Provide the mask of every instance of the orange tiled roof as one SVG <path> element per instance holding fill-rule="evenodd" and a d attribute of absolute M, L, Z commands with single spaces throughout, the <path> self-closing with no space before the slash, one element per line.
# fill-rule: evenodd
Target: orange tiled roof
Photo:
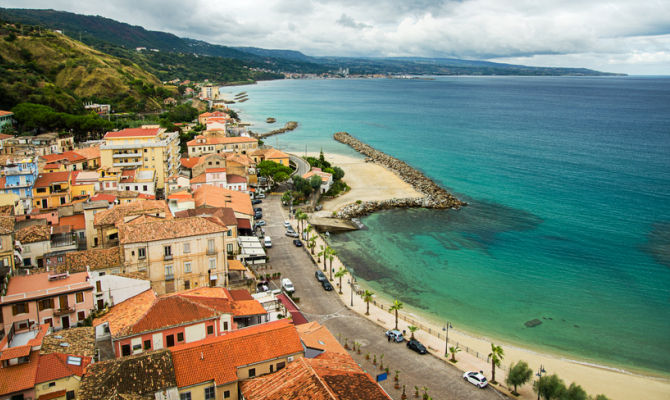
<path fill-rule="evenodd" d="M 233 303 L 233 310 L 235 316 L 239 316 L 262 315 L 267 314 L 267 310 L 256 300 L 238 300 Z"/>
<path fill-rule="evenodd" d="M 39 365 L 37 371 L 35 384 L 63 378 L 75 375 L 81 377 L 84 373 L 86 366 L 91 363 L 91 357 L 82 357 L 77 355 L 73 355 L 56 353 L 41 355 L 39 359 Z M 74 365 L 68 362 L 68 356 L 80 358 L 80 365 Z"/>
<path fill-rule="evenodd" d="M 108 321 L 110 332 L 113 336 L 119 336 L 124 334 L 129 330 L 131 325 L 141 318 L 150 308 L 157 297 L 153 290 L 149 289 L 114 306 L 105 314 L 97 318 L 93 322 L 93 326 L 97 326 Z"/>
<path fill-rule="evenodd" d="M 3 116 L 12 115 L 14 114 L 10 111 L 0 110 L 0 116 Z"/>
<path fill-rule="evenodd" d="M 88 160 L 99 158 L 100 158 L 100 146 L 93 146 L 91 147 L 82 148 L 78 149 L 75 149 L 74 152 L 78 154 L 84 158 Z"/>
<path fill-rule="evenodd" d="M 226 232 L 227 228 L 201 217 L 191 217 L 180 219 L 171 219 L 153 222 L 148 222 L 144 224 L 119 225 L 119 239 L 121 244 L 163 240 L 184 237 Z"/>
<path fill-rule="evenodd" d="M 213 173 L 222 172 L 226 172 L 226 168 L 208 168 L 204 171 L 207 173 Z"/>
<path fill-rule="evenodd" d="M 8 139 L 9 138 L 13 138 L 14 136 L 12 135 L 0 133 L 0 140 Z M 2 116 L 2 111 L 0 111 L 0 116 Z"/>
<path fill-rule="evenodd" d="M 30 389 L 34 387 L 37 368 L 38 368 L 39 352 L 35 351 L 30 354 L 29 362 L 5 368 L 0 368 L 0 396 L 3 396 L 12 393 Z"/>
<path fill-rule="evenodd" d="M 65 254 L 65 262 L 56 267 L 58 272 L 63 272 L 67 271 L 72 272 L 86 271 L 87 266 L 93 271 L 103 269 L 118 267 L 122 265 L 121 256 L 119 247 L 111 247 L 109 248 L 95 248 L 79 251 L 69 252 Z"/>
<path fill-rule="evenodd" d="M 127 128 L 120 131 L 114 132 L 107 132 L 104 137 L 105 139 L 110 138 L 139 137 L 153 137 L 159 134 L 159 128 Z"/>
<path fill-rule="evenodd" d="M 172 215 L 166 202 L 162 200 L 147 200 L 149 201 L 119 205 L 117 205 L 107 210 L 101 211 L 95 214 L 94 221 L 94 225 L 113 225 L 122 220 L 127 216 L 145 214 L 165 214 L 165 219 L 171 219 Z"/>
<path fill-rule="evenodd" d="M 44 159 L 46 163 L 53 163 L 61 161 L 66 161 L 72 163 L 80 162 L 85 160 L 85 157 L 73 151 L 67 151 L 63 153 L 58 153 L 40 156 L 40 157 Z"/>
<path fill-rule="evenodd" d="M 25 345 L 21 346 L 8 348 L 4 350 L 0 353 L 0 361 L 10 360 L 10 359 L 28 356 L 31 352 L 31 346 Z"/>
<path fill-rule="evenodd" d="M 181 165 L 185 168 L 191 169 L 200 161 L 200 157 L 193 157 L 189 158 L 181 158 L 180 161 Z"/>
<path fill-rule="evenodd" d="M 61 398 L 61 397 L 66 396 L 67 390 L 65 389 L 64 389 L 56 391 L 40 395 L 37 399 L 38 400 L 49 400 Z"/>
<path fill-rule="evenodd" d="M 194 195 L 196 207 L 206 206 L 213 207 L 231 207 L 236 212 L 248 215 L 254 215 L 251 203 L 251 199 L 249 195 L 241 192 L 208 185 L 203 185 L 194 191 Z"/>
<path fill-rule="evenodd" d="M 328 356 L 324 355 L 311 359 L 301 358 L 290 364 L 284 369 L 276 373 L 241 382 L 240 391 L 246 400 L 290 399 L 295 400 L 356 400 L 360 399 L 373 400 L 387 400 L 391 399 L 371 377 L 363 371 L 349 355 L 332 354 Z"/>
<path fill-rule="evenodd" d="M 228 174 L 227 177 L 227 182 L 230 183 L 246 183 L 247 181 L 245 177 L 238 175 L 232 174 Z"/>
<path fill-rule="evenodd" d="M 245 166 L 249 166 L 255 164 L 254 160 L 246 154 L 237 153 L 231 152 L 227 153 L 224 154 L 224 155 L 227 161 L 230 161 L 238 163 Z"/>
<path fill-rule="evenodd" d="M 130 335 L 151 330 L 156 330 L 170 326 L 178 325 L 189 322 L 202 320 L 216 317 L 219 313 L 212 309 L 189 299 L 188 297 L 180 296 L 161 297 L 154 301 L 150 308 L 136 323 L 131 326 L 125 334 Z"/>
<path fill-rule="evenodd" d="M 238 137 L 207 137 L 200 135 L 194 139 L 187 142 L 187 146 L 209 145 L 220 144 L 250 143 L 258 142 L 258 140 L 253 138 L 240 136 Z M 205 143 L 197 143 L 201 139 L 205 139 Z"/>
<path fill-rule="evenodd" d="M 60 217 L 58 225 L 63 226 L 70 225 L 74 231 L 79 230 L 85 230 L 85 218 L 84 214 L 76 214 L 76 215 Z"/>
<path fill-rule="evenodd" d="M 246 271 L 246 266 L 245 268 L 241 261 L 237 260 L 228 260 L 228 267 L 229 271 Z"/>
<path fill-rule="evenodd" d="M 59 172 L 43 173 L 39 174 L 37 179 L 34 185 L 35 188 L 42 187 L 47 187 L 55 183 L 68 183 L 71 173 L 70 171 L 62 171 L 64 172 Z"/>
<path fill-rule="evenodd" d="M 116 199 L 117 197 L 113 195 L 109 194 L 99 193 L 94 196 L 90 198 L 90 201 L 97 201 L 104 200 L 110 202 L 108 203 L 113 203 Z"/>
<path fill-rule="evenodd" d="M 287 320 L 280 320 L 237 330 L 222 336 L 182 345 L 172 348 L 174 366 L 178 387 L 188 386 L 213 380 L 217 385 L 237 381 L 237 367 L 302 353 L 303 349 L 294 326 Z"/>
<path fill-rule="evenodd" d="M 206 183 L 206 174 L 201 174 L 197 176 L 189 180 L 191 184 L 196 183 Z"/>
<path fill-rule="evenodd" d="M 326 327 L 315 321 L 296 326 L 301 339 L 306 346 L 312 348 L 328 352 L 343 354 L 347 355 L 348 353 L 338 341 Z"/>
<path fill-rule="evenodd" d="M 6 294 L 3 299 L 3 303 L 14 301 L 9 296 L 21 295 L 21 298 L 28 299 L 32 297 L 37 296 L 45 290 L 49 290 L 51 295 L 65 291 L 68 291 L 68 287 L 76 286 L 82 289 L 88 287 L 92 288 L 88 278 L 89 274 L 85 272 L 69 274 L 66 278 L 53 280 L 49 280 L 50 272 L 36 274 L 15 276 L 10 279 Z"/>
<path fill-rule="evenodd" d="M 43 241 L 49 241 L 51 234 L 51 230 L 49 226 L 45 225 L 31 225 L 33 226 L 28 226 L 21 229 L 16 232 L 16 240 L 20 241 L 23 244 L 27 243 L 31 243 Z"/>
<path fill-rule="evenodd" d="M 14 216 L 4 215 L 0 215 L 0 234 L 2 235 L 6 235 L 10 234 L 14 231 L 15 223 L 15 218 Z"/>

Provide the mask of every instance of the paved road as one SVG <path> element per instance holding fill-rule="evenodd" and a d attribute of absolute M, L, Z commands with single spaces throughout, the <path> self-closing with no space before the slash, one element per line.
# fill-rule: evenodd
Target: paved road
<path fill-rule="evenodd" d="M 379 355 L 384 354 L 384 366 L 388 366 L 391 372 L 388 381 L 381 382 L 384 389 L 395 399 L 400 399 L 402 391 L 393 388 L 393 372 L 400 369 L 400 384 L 406 384 L 408 398 L 413 398 L 414 386 L 427 387 L 429 395 L 435 400 L 450 399 L 502 399 L 507 398 L 491 388 L 480 390 L 462 380 L 462 373 L 454 367 L 431 355 L 420 355 L 406 348 L 404 344 L 389 343 L 383 333 L 383 328 L 347 309 L 335 292 L 325 292 L 314 276 L 315 267 L 305 247 L 297 248 L 292 243 L 293 238 L 286 237 L 283 224 L 285 212 L 282 210 L 278 196 L 271 196 L 261 204 L 266 222 L 266 234 L 271 235 L 273 247 L 268 250 L 272 267 L 271 272 L 281 272 L 283 276 L 291 279 L 296 289 L 295 296 L 300 298 L 298 305 L 307 319 L 325 325 L 336 337 L 347 338 L 350 345 L 355 341 L 361 343 L 362 354 L 351 353 L 352 357 L 373 377 L 381 371 L 363 356 L 367 353 Z M 359 302 L 361 298 L 354 298 L 354 302 Z"/>
<path fill-rule="evenodd" d="M 301 176 L 310 171 L 310 167 L 309 163 L 300 157 L 292 154 L 289 155 L 290 161 L 296 165 L 296 170 L 291 174 L 294 175 Z"/>

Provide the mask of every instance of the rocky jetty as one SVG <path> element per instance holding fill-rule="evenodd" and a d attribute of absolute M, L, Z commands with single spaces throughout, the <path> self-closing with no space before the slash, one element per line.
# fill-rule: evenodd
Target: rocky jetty
<path fill-rule="evenodd" d="M 298 126 L 298 122 L 294 121 L 290 121 L 285 124 L 283 128 L 276 129 L 266 133 L 261 134 L 253 132 L 250 131 L 250 133 L 253 137 L 258 138 L 265 138 L 273 135 L 280 134 L 290 131 L 295 130 Z"/>
<path fill-rule="evenodd" d="M 358 152 L 366 156 L 366 161 L 375 162 L 395 172 L 404 181 L 411 185 L 426 197 L 394 199 L 379 201 L 368 201 L 349 204 L 336 213 L 338 218 L 353 218 L 366 215 L 378 210 L 394 208 L 424 208 L 443 209 L 452 208 L 457 209 L 468 204 L 458 199 L 420 172 L 404 162 L 377 150 L 362 142 L 345 132 L 334 133 L 335 140 L 348 145 Z"/>

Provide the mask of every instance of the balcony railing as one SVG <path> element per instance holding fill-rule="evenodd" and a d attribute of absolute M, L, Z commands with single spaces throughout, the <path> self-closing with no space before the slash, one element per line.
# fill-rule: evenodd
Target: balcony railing
<path fill-rule="evenodd" d="M 137 153 L 133 152 L 134 153 L 119 153 L 113 154 L 113 158 L 126 158 L 131 157 L 136 158 L 141 156 L 142 154 L 138 152 Z"/>
<path fill-rule="evenodd" d="M 171 254 L 165 254 L 164 256 L 164 260 L 167 261 L 171 260 L 173 259 L 173 255 Z"/>
<path fill-rule="evenodd" d="M 54 316 L 59 316 L 67 314 L 70 314 L 74 312 L 74 307 L 68 307 L 64 308 L 54 309 Z"/>
<path fill-rule="evenodd" d="M 174 274 L 166 274 L 165 276 L 165 280 L 174 280 Z"/>
<path fill-rule="evenodd" d="M 144 164 L 141 162 L 116 162 L 112 164 L 114 165 L 112 166 L 117 167 L 136 166 L 141 166 Z"/>
<path fill-rule="evenodd" d="M 217 254 L 216 250 L 212 248 L 208 248 L 206 252 L 207 255 L 215 255 Z"/>

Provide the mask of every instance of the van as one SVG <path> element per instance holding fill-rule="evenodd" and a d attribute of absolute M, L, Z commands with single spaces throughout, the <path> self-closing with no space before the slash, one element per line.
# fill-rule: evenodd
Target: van
<path fill-rule="evenodd" d="M 286 278 L 283 278 L 281 282 L 282 282 L 282 286 L 281 286 L 284 291 L 288 293 L 294 293 L 295 291 L 294 287 L 290 279 Z"/>
<path fill-rule="evenodd" d="M 272 247 L 272 243 L 271 238 L 270 236 L 265 236 L 264 239 L 264 244 L 266 248 L 270 248 Z"/>

